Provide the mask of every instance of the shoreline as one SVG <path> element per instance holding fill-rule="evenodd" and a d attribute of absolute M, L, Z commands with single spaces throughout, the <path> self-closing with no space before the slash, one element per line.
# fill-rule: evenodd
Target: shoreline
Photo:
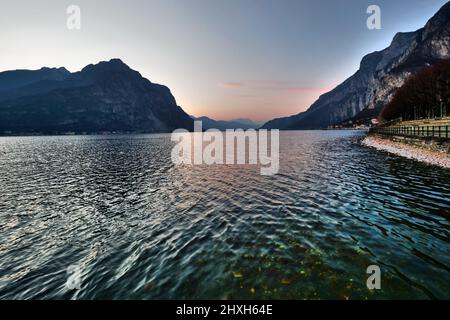
<path fill-rule="evenodd" d="M 383 151 L 403 157 L 416 160 L 420 162 L 441 167 L 443 168 L 450 169 L 450 154 L 443 152 L 441 152 L 424 147 L 405 143 L 374 135 L 369 135 L 361 142 L 364 146 L 373 148 L 380 151 Z"/>
<path fill-rule="evenodd" d="M 162 134 L 170 134 L 174 131 L 168 131 L 166 132 L 93 132 L 59 133 L 9 133 L 11 134 L 0 133 L 0 138 L 9 137 L 55 137 L 88 136 L 114 136 L 139 135 Z M 241 129 L 245 131 L 248 130 L 253 130 L 257 131 L 264 130 L 278 130 L 281 132 L 299 131 L 303 132 L 304 131 L 363 131 L 367 132 L 369 130 L 366 128 L 349 128 L 329 129 L 325 128 L 321 129 L 301 129 L 289 130 L 271 129 L 251 128 L 246 129 Z M 226 130 L 238 130 L 239 128 L 233 129 L 218 130 L 221 132 L 226 132 Z M 193 133 L 195 131 L 189 131 L 189 133 Z M 205 132 L 206 130 L 202 131 Z"/>

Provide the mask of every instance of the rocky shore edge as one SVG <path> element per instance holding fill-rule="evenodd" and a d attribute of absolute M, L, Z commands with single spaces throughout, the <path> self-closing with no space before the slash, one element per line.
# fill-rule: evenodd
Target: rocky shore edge
<path fill-rule="evenodd" d="M 429 148 L 424 147 L 405 143 L 401 142 L 375 135 L 369 135 L 361 142 L 365 146 L 370 147 L 393 154 L 422 162 L 433 165 L 436 165 L 445 168 L 450 169 L 450 154 L 445 152 L 436 151 Z"/>

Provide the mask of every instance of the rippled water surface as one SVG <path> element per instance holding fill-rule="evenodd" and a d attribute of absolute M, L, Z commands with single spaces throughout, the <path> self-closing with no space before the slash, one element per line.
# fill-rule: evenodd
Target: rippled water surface
<path fill-rule="evenodd" d="M 111 299 L 194 298 L 266 298 L 313 299 L 450 298 L 450 171 L 390 155 L 361 146 L 362 132 L 346 131 L 307 132 L 282 132 L 280 139 L 280 173 L 274 176 L 261 176 L 258 168 L 251 166 L 215 166 L 175 167 L 170 160 L 172 144 L 168 135 L 56 137 L 0 137 L 0 298 Z M 378 264 L 382 271 L 382 291 L 369 291 L 366 286 L 366 267 Z M 67 269 L 71 265 L 81 266 L 81 290 L 69 290 L 66 285 Z"/>

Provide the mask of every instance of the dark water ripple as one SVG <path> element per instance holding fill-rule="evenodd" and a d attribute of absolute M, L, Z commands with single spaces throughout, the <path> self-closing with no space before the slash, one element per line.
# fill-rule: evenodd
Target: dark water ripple
<path fill-rule="evenodd" d="M 280 173 L 275 176 L 261 176 L 256 166 L 211 166 L 177 167 L 170 162 L 171 143 L 169 135 L 0 138 L 0 298 L 110 299 L 193 298 L 309 298 L 313 299 L 450 298 L 450 172 L 359 146 L 362 132 L 329 131 L 325 132 L 286 132 L 281 134 L 281 154 Z M 382 290 L 373 292 L 366 289 L 366 267 L 376 263 L 382 267 Z M 78 291 L 65 288 L 67 266 L 75 264 L 82 268 L 82 288 Z"/>

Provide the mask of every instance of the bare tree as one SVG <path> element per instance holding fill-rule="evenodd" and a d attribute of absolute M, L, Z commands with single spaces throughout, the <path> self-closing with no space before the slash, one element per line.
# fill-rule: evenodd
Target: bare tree
<path fill-rule="evenodd" d="M 449 106 L 450 102 L 450 59 L 446 59 L 430 67 L 426 68 L 409 78 L 402 87 L 398 89 L 391 102 L 384 107 L 380 115 L 380 121 L 383 122 L 399 118 L 406 120 L 411 120 L 421 118 L 431 118 L 440 117 L 448 115 L 450 110 Z"/>

